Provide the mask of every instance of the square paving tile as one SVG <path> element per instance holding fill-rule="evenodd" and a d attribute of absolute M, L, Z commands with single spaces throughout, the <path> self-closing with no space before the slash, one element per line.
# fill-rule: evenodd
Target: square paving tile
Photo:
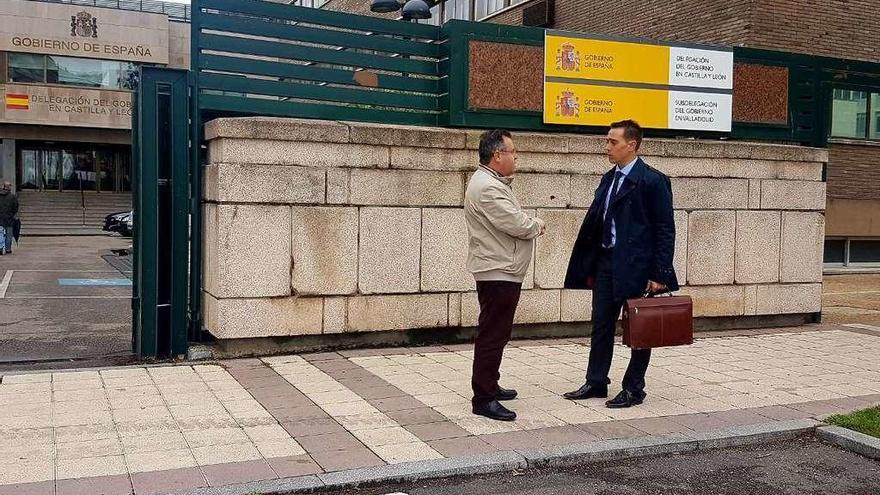
<path fill-rule="evenodd" d="M 352 449 L 329 451 L 310 453 L 315 462 L 327 472 L 358 468 L 380 466 L 386 464 L 371 451 L 365 447 L 361 447 Z"/>
<path fill-rule="evenodd" d="M 193 456 L 198 464 L 202 466 L 233 462 L 233 463 L 249 461 L 261 459 L 261 455 L 254 445 L 254 444 L 248 441 L 247 443 L 223 445 L 215 445 L 192 449 Z"/>
<path fill-rule="evenodd" d="M 44 481 L 43 482 L 12 484 L 0 485 L 0 495 L 55 495 L 55 481 Z"/>
<path fill-rule="evenodd" d="M 601 440 L 622 439 L 644 436 L 644 432 L 621 421 L 612 421 L 608 422 L 603 422 L 580 425 L 576 427 Z"/>
<path fill-rule="evenodd" d="M 497 448 L 475 436 L 469 436 L 467 437 L 437 440 L 428 442 L 430 446 L 443 455 L 447 457 L 464 456 L 469 456 L 497 452 Z"/>
<path fill-rule="evenodd" d="M 306 419 L 282 422 L 281 425 L 289 435 L 295 438 L 335 433 L 345 433 L 346 429 L 333 419 L 328 417 L 316 419 Z"/>
<path fill-rule="evenodd" d="M 170 470 L 134 473 L 131 474 L 131 482 L 137 495 L 149 495 L 182 492 L 198 488 L 208 486 L 204 476 L 199 468 L 184 468 Z"/>
<path fill-rule="evenodd" d="M 441 422 L 407 425 L 406 429 L 424 442 L 452 438 L 457 438 L 469 436 L 468 432 L 460 427 L 449 421 L 441 421 Z"/>
<path fill-rule="evenodd" d="M 122 455 L 114 455 L 110 456 L 72 459 L 68 460 L 58 460 L 56 466 L 56 475 L 57 479 L 65 479 L 89 477 L 121 475 L 127 473 L 125 461 Z"/>
<path fill-rule="evenodd" d="M 201 468 L 210 486 L 219 486 L 236 483 L 241 483 L 278 478 L 275 473 L 265 459 L 247 461 L 208 465 Z"/>
<path fill-rule="evenodd" d="M 130 495 L 132 491 L 132 484 L 127 474 L 124 475 L 58 480 L 56 486 L 56 495 Z"/>
<path fill-rule="evenodd" d="M 307 453 L 312 454 L 344 450 L 354 450 L 363 448 L 363 443 L 348 432 L 342 432 L 338 433 L 333 433 L 296 438 L 301 446 L 305 449 Z"/>
<path fill-rule="evenodd" d="M 446 421 L 446 417 L 433 409 L 424 407 L 417 409 L 394 411 L 389 411 L 385 414 L 402 426 L 416 425 Z"/>
<path fill-rule="evenodd" d="M 279 478 L 294 477 L 320 473 L 324 471 L 320 467 L 309 455 L 299 455 L 299 456 L 272 458 L 266 460 Z"/>

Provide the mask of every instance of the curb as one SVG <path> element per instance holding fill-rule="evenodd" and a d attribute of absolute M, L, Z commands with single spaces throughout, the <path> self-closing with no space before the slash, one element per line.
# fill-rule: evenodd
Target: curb
<path fill-rule="evenodd" d="M 319 490 L 354 488 L 366 484 L 389 482 L 404 482 L 464 475 L 484 474 L 549 466 L 562 466 L 588 462 L 596 462 L 737 446 L 790 439 L 815 430 L 820 423 L 813 420 L 789 420 L 745 426 L 732 427 L 701 433 L 638 437 L 629 439 L 597 441 L 542 449 L 502 452 L 484 455 L 423 461 L 349 470 L 275 480 L 269 480 L 217 487 L 209 487 L 180 492 L 176 495 L 276 495 L 313 492 Z"/>
<path fill-rule="evenodd" d="M 817 428 L 817 437 L 845 449 L 875 460 L 880 460 L 880 438 L 876 438 L 862 433 L 837 426 L 830 425 Z"/>

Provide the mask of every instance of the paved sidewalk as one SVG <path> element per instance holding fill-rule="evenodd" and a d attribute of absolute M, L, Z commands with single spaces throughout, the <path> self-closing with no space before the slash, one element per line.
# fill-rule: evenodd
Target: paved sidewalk
<path fill-rule="evenodd" d="M 588 348 L 586 338 L 515 342 L 506 350 L 501 383 L 519 390 L 520 398 L 508 404 L 520 415 L 515 423 L 500 423 L 469 414 L 471 345 L 355 351 L 226 361 L 214 364 L 140 367 L 3 376 L 0 386 L 0 494 L 162 493 L 375 466 L 613 439 L 697 433 L 734 426 L 800 419 L 862 408 L 880 402 L 880 328 L 813 325 L 799 328 L 702 335 L 692 347 L 656 349 L 648 377 L 648 397 L 643 406 L 609 411 L 599 399 L 571 403 L 558 395 L 581 385 Z M 627 349 L 618 345 L 611 377 L 618 382 L 626 364 Z"/>

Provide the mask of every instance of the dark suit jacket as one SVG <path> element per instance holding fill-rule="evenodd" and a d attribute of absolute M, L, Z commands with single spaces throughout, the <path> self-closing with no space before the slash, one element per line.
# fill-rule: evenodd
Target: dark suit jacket
<path fill-rule="evenodd" d="M 661 283 L 673 291 L 679 288 L 673 265 L 675 234 L 671 184 L 669 178 L 657 170 L 649 166 L 639 158 L 619 189 L 611 213 L 615 221 L 616 238 L 612 264 L 613 278 L 613 295 L 616 300 L 622 300 L 642 295 L 649 280 Z M 564 286 L 570 289 L 591 289 L 602 240 L 604 202 L 614 177 L 615 167 L 603 176 L 592 203 L 582 224 L 569 261 Z"/>

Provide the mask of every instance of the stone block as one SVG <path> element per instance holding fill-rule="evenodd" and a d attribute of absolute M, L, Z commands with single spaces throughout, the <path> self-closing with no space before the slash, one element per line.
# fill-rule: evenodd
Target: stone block
<path fill-rule="evenodd" d="M 761 209 L 795 210 L 811 210 L 824 211 L 826 202 L 826 186 L 825 182 L 778 180 L 763 180 L 761 184 Z"/>
<path fill-rule="evenodd" d="M 350 170 L 346 169 L 332 168 L 327 170 L 327 191 L 326 202 L 329 204 L 349 204 L 350 200 Z"/>
<path fill-rule="evenodd" d="M 544 207 L 565 208 L 570 202 L 571 177 L 567 175 L 555 174 L 533 174 L 523 173 L 516 176 L 511 188 L 523 207 Z"/>
<path fill-rule="evenodd" d="M 414 294 L 407 295 L 363 296 L 348 298 L 348 313 L 346 331 L 353 332 L 360 332 L 390 330 L 404 330 L 418 328 L 425 328 L 446 327 L 448 323 L 448 294 Z"/>
<path fill-rule="evenodd" d="M 448 311 L 449 327 L 456 327 L 461 326 L 461 311 L 462 295 L 459 293 L 453 293 L 448 295 Z"/>
<path fill-rule="evenodd" d="M 546 225 L 545 235 L 536 238 L 535 255 L 535 286 L 542 289 L 557 288 L 562 288 L 572 249 L 581 225 L 586 214 L 585 210 L 549 210 L 543 209 L 538 211 L 538 217 L 544 220 Z"/>
<path fill-rule="evenodd" d="M 808 313 L 820 312 L 822 307 L 822 284 L 785 284 L 763 285 L 757 286 L 757 314 L 761 315 L 774 314 Z"/>
<path fill-rule="evenodd" d="M 777 164 L 779 179 L 815 181 L 821 181 L 823 164 L 815 162 L 794 162 L 784 161 Z"/>
<path fill-rule="evenodd" d="M 777 211 L 737 211 L 736 216 L 736 258 L 735 281 L 740 284 L 779 282 L 780 237 L 781 233 L 781 214 Z"/>
<path fill-rule="evenodd" d="M 550 323 L 560 321 L 561 309 L 561 290 L 539 290 L 522 290 L 514 319 L 514 324 Z M 461 327 L 477 327 L 480 309 L 476 292 L 461 293 Z"/>
<path fill-rule="evenodd" d="M 606 155 L 581 154 L 575 153 L 564 154 L 550 153 L 523 152 L 518 154 L 517 163 L 517 171 L 523 173 L 564 174 L 586 174 L 601 175 L 612 168 L 608 161 Z"/>
<path fill-rule="evenodd" d="M 371 169 L 352 169 L 350 173 L 350 203 L 357 205 L 414 206 L 462 206 L 464 193 L 463 174 L 454 172 L 399 170 Z"/>
<path fill-rule="evenodd" d="M 206 195 L 209 200 L 221 202 L 249 203 L 320 204 L 325 202 L 325 182 L 326 172 L 321 169 L 307 167 L 246 164 L 211 164 L 206 169 Z"/>
<path fill-rule="evenodd" d="M 561 292 L 561 322 L 583 322 L 591 320 L 592 300 L 592 291 L 586 290 L 569 290 L 563 289 Z"/>
<path fill-rule="evenodd" d="M 324 299 L 323 312 L 323 334 L 330 334 L 341 333 L 345 331 L 347 322 L 347 297 L 329 297 Z"/>
<path fill-rule="evenodd" d="M 679 178 L 672 181 L 674 207 L 678 209 L 744 209 L 748 207 L 749 189 L 749 180 L 741 179 L 684 178 Z"/>
<path fill-rule="evenodd" d="M 757 315 L 758 297 L 758 285 L 748 285 L 743 287 L 744 289 L 744 315 Z"/>
<path fill-rule="evenodd" d="M 561 311 L 561 290 L 524 290 L 521 294 L 514 321 L 515 324 L 550 323 L 560 321 Z"/>
<path fill-rule="evenodd" d="M 756 143 L 748 143 L 751 158 L 765 160 L 816 162 L 821 163 L 828 162 L 828 154 L 826 149 L 812 148 L 801 146 L 772 144 Z"/>
<path fill-rule="evenodd" d="M 292 221 L 291 250 L 293 266 L 292 271 L 292 288 L 295 293 L 301 295 L 333 295 L 354 294 L 357 290 L 358 256 L 358 209 L 353 207 L 293 207 L 292 212 Z"/>
<path fill-rule="evenodd" d="M 739 316 L 744 314 L 745 297 L 743 286 L 728 285 L 730 286 L 690 286 L 681 288 L 680 295 L 690 295 L 693 301 L 693 309 L 695 317 Z"/>
<path fill-rule="evenodd" d="M 393 147 L 390 151 L 390 166 L 395 169 L 430 170 L 474 172 L 479 164 L 479 157 L 477 151 L 427 148 Z"/>
<path fill-rule="evenodd" d="M 285 118 L 264 117 L 244 117 L 240 118 L 223 118 L 215 119 L 205 124 L 205 139 L 209 141 L 219 138 L 258 139 L 273 140 L 300 141 L 330 143 L 347 143 L 349 139 L 349 126 L 340 122 L 321 120 Z"/>
<path fill-rule="evenodd" d="M 606 156 L 606 136 L 590 135 L 579 135 L 577 136 L 570 136 L 568 142 L 568 151 L 571 153 L 580 153 L 600 155 Z"/>
<path fill-rule="evenodd" d="M 206 293 L 204 297 L 204 317 L 207 329 L 215 338 L 222 339 L 287 336 L 320 334 L 322 329 L 323 303 L 322 298 L 279 297 L 275 298 L 218 299 Z"/>
<path fill-rule="evenodd" d="M 359 273 L 358 282 L 359 291 L 364 294 L 418 292 L 420 288 L 419 279 L 420 264 L 421 210 L 416 208 L 360 208 L 360 219 Z"/>
<path fill-rule="evenodd" d="M 221 205 L 206 206 L 205 241 L 205 290 L 216 297 L 270 297 L 291 295 L 290 270 L 291 256 L 290 207 L 265 205 Z"/>
<path fill-rule="evenodd" d="M 572 135 L 564 134 L 532 133 L 526 132 L 513 132 L 513 139 L 515 148 L 520 152 L 526 151 L 531 152 L 565 153 L 568 152 L 568 142 Z M 486 131 L 482 130 L 467 130 L 467 149 L 478 150 L 481 135 Z"/>
<path fill-rule="evenodd" d="M 462 130 L 428 127 L 352 122 L 346 122 L 350 129 L 350 142 L 354 143 L 375 145 L 432 148 L 464 149 L 466 142 L 466 133 Z"/>
<path fill-rule="evenodd" d="M 421 291 L 426 292 L 447 292 L 475 290 L 476 286 L 472 274 L 467 270 L 468 234 L 462 209 L 427 209 L 422 209 L 421 270 Z"/>
<path fill-rule="evenodd" d="M 684 211 L 674 211 L 675 233 L 675 250 L 674 254 L 673 265 L 677 278 L 682 285 L 686 282 L 687 278 L 688 240 L 688 213 Z"/>
<path fill-rule="evenodd" d="M 771 179 L 776 177 L 776 165 L 769 161 L 759 161 L 729 158 L 692 157 L 684 158 L 664 156 L 650 157 L 649 164 L 670 177 L 695 177 L 728 178 Z"/>
<path fill-rule="evenodd" d="M 688 240 L 687 279 L 689 285 L 715 285 L 730 284 L 734 282 L 734 270 L 736 215 L 734 211 L 694 211 L 689 214 Z"/>
<path fill-rule="evenodd" d="M 306 142 L 256 139 L 240 139 L 222 138 L 209 142 L 208 158 L 210 163 L 293 165 L 322 168 L 336 167 L 347 168 L 387 168 L 389 164 L 389 148 L 381 146 L 346 144 L 338 144 L 323 142 Z"/>
<path fill-rule="evenodd" d="M 749 209 L 761 209 L 761 180 L 755 179 L 751 179 L 749 182 Z"/>
<path fill-rule="evenodd" d="M 571 175 L 571 193 L 570 206 L 574 208 L 589 208 L 593 201 L 597 190 L 601 181 L 602 175 Z"/>
<path fill-rule="evenodd" d="M 786 283 L 797 282 L 822 282 L 823 274 L 824 230 L 824 214 L 816 212 L 782 212 L 782 242 L 781 281 Z"/>

